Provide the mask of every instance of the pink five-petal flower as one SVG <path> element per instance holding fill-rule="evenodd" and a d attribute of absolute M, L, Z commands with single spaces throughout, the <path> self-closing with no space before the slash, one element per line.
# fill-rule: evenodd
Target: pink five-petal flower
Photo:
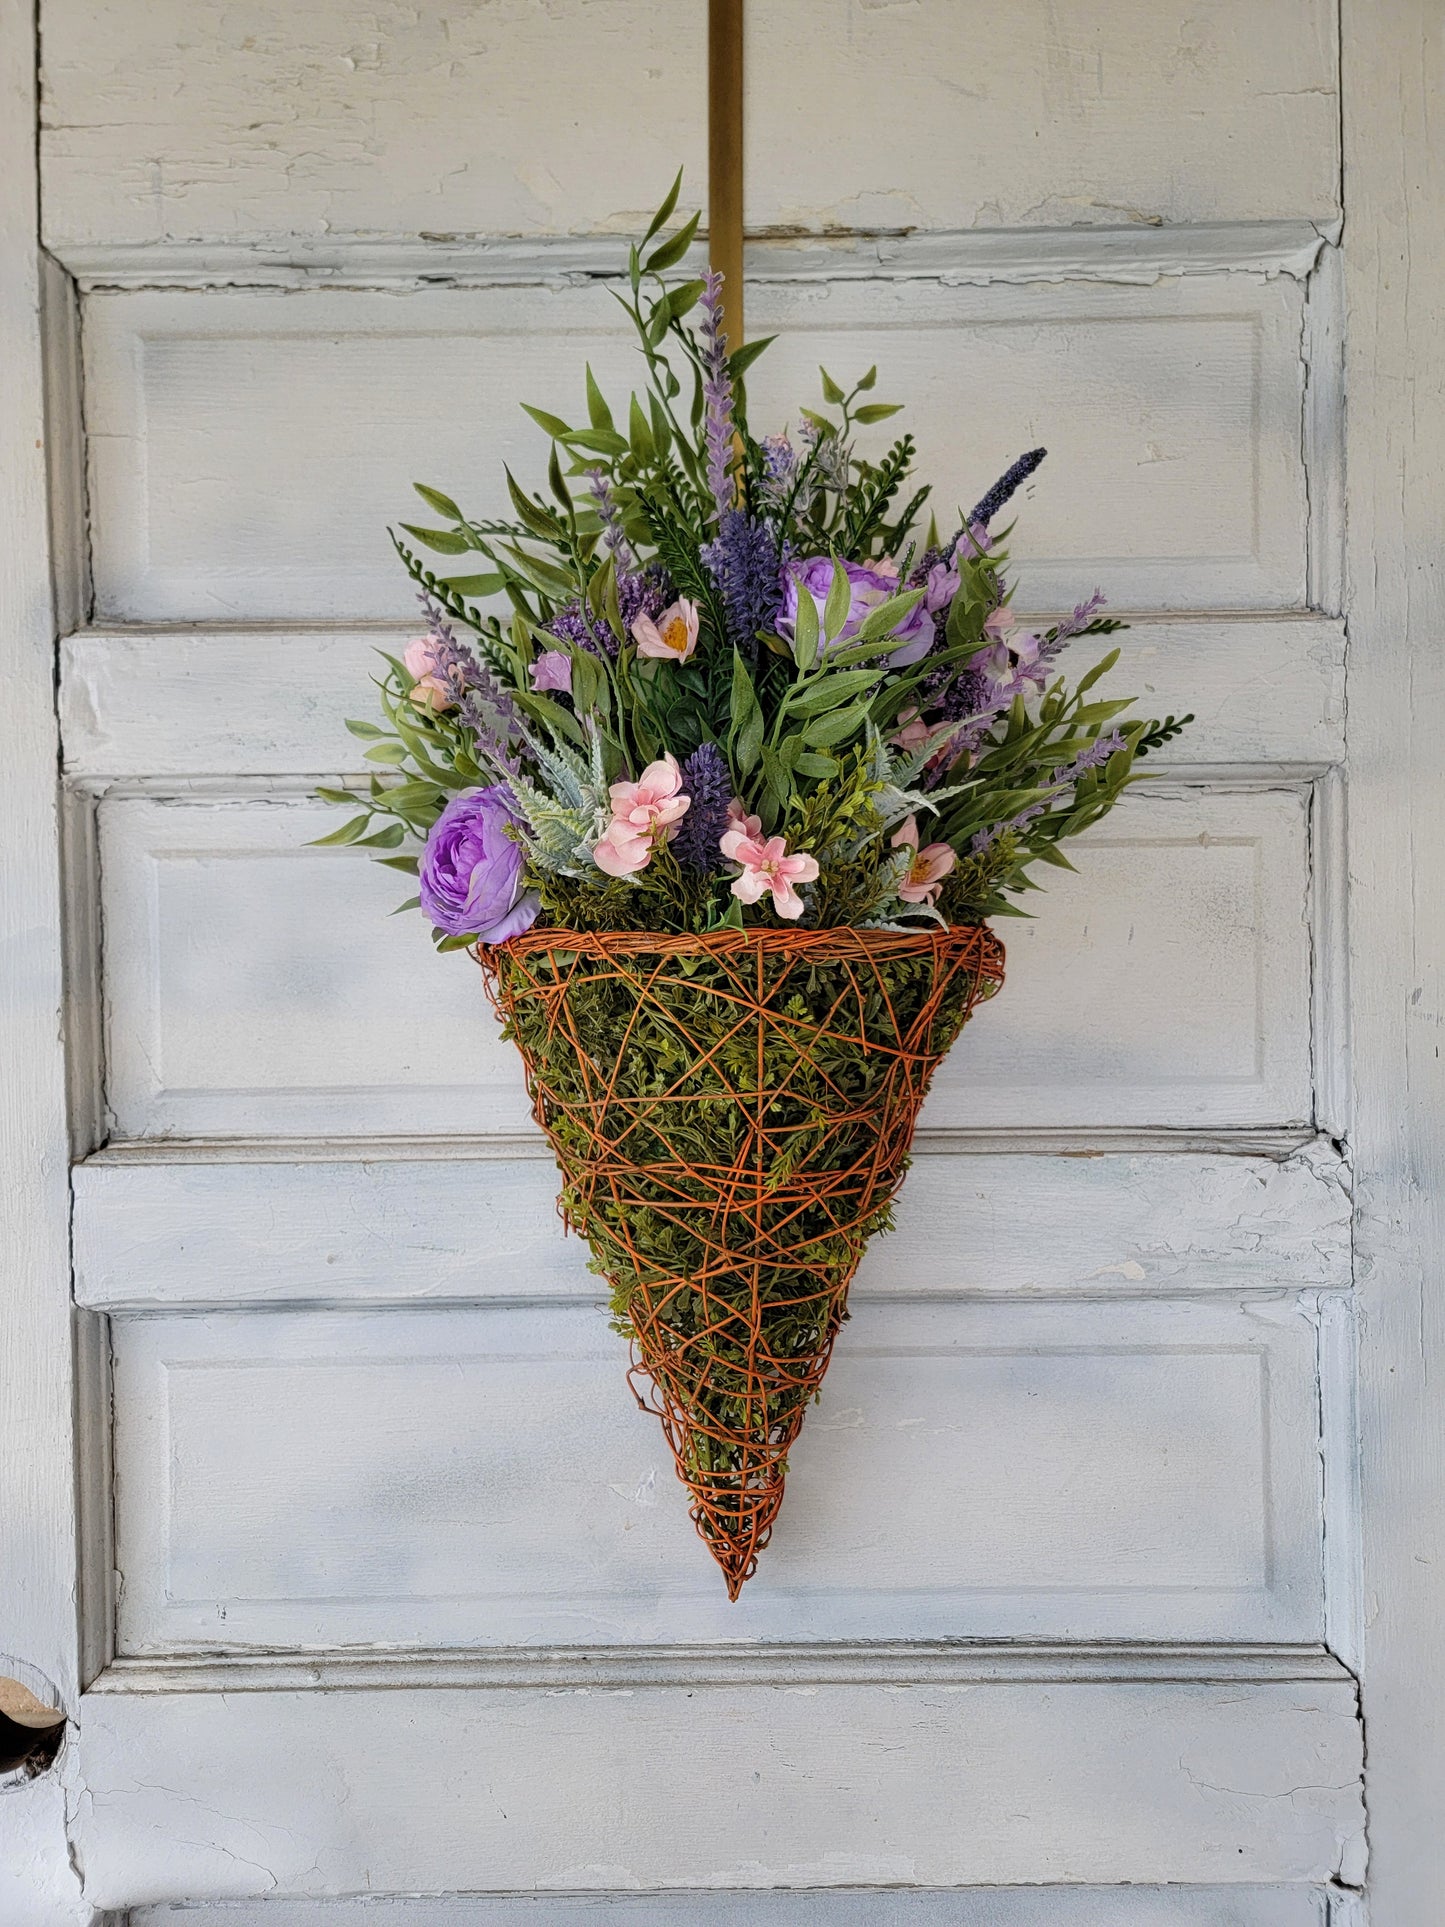
<path fill-rule="evenodd" d="M 605 873 L 615 877 L 632 875 L 645 868 L 652 854 L 652 843 L 649 837 L 632 836 L 614 820 L 595 845 L 592 852 L 594 862 Z"/>
<path fill-rule="evenodd" d="M 741 866 L 741 873 L 731 884 L 732 894 L 744 903 L 756 903 L 770 891 L 777 914 L 789 920 L 800 918 L 805 906 L 794 885 L 814 880 L 820 875 L 817 860 L 805 851 L 788 855 L 783 837 L 775 835 L 765 840 L 739 829 L 726 832 L 719 841 L 723 855 Z"/>
<path fill-rule="evenodd" d="M 630 627 L 640 657 L 681 662 L 688 660 L 696 648 L 699 630 L 699 605 L 685 597 L 681 597 L 654 619 L 644 613 L 637 616 Z"/>
<path fill-rule="evenodd" d="M 620 782 L 610 785 L 611 820 L 593 850 L 594 862 L 607 873 L 615 876 L 632 875 L 646 867 L 657 838 L 671 839 L 692 800 L 681 792 L 682 774 L 676 759 L 669 753 L 645 768 L 637 782 Z"/>
<path fill-rule="evenodd" d="M 909 815 L 891 840 L 893 848 L 908 848 L 913 852 L 906 879 L 898 890 L 898 896 L 904 902 L 930 905 L 935 904 L 943 879 L 955 868 L 956 852 L 947 844 L 935 843 L 919 848 L 919 834 L 915 816 Z"/>

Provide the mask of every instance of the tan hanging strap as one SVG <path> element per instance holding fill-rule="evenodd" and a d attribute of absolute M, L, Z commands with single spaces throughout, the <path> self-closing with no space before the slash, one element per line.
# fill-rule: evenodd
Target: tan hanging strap
<path fill-rule="evenodd" d="M 730 346 L 735 351 L 744 341 L 743 258 L 743 0 L 709 0 L 708 67 L 709 175 L 708 198 L 709 259 L 713 268 L 724 275 L 724 323 Z"/>

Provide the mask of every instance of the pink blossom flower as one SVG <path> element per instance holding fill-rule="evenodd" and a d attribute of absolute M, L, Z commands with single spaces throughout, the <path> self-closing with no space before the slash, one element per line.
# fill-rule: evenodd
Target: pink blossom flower
<path fill-rule="evenodd" d="M 637 782 L 620 782 L 610 785 L 611 820 L 593 849 L 593 859 L 603 872 L 617 877 L 635 874 L 647 866 L 657 839 L 670 840 L 690 804 L 690 797 L 681 793 L 682 773 L 676 760 L 669 752 L 660 760 L 648 765 Z"/>
<path fill-rule="evenodd" d="M 654 619 L 645 613 L 638 614 L 630 627 L 640 657 L 678 662 L 686 661 L 696 649 L 699 630 L 699 606 L 686 597 L 681 597 Z"/>
<path fill-rule="evenodd" d="M 896 894 L 906 903 L 934 905 L 943 880 L 953 869 L 957 861 L 955 851 L 947 844 L 935 843 L 919 848 L 919 834 L 915 816 L 909 815 L 891 840 L 892 847 L 909 849 L 913 852 L 906 879 Z"/>
<path fill-rule="evenodd" d="M 442 666 L 438 659 L 436 638 L 430 635 L 423 635 L 410 640 L 403 651 L 402 660 L 409 673 L 419 681 L 430 675 L 438 674 Z"/>
<path fill-rule="evenodd" d="M 556 691 L 570 695 L 572 687 L 571 657 L 564 651 L 546 651 L 531 665 L 530 674 L 534 691 Z"/>
<path fill-rule="evenodd" d="M 901 712 L 898 718 L 900 728 L 889 740 L 892 745 L 911 753 L 924 745 L 932 733 L 930 726 L 924 721 L 918 708 L 913 706 Z"/>
<path fill-rule="evenodd" d="M 442 673 L 442 665 L 437 653 L 437 640 L 430 634 L 411 639 L 401 656 L 406 669 L 416 680 L 409 693 L 409 698 L 416 706 L 440 712 L 454 706 L 455 697 L 450 685 Z"/>
<path fill-rule="evenodd" d="M 429 708 L 436 712 L 442 712 L 454 706 L 454 696 L 448 684 L 436 675 L 429 674 L 424 676 L 409 690 L 409 700 L 419 708 Z"/>
<path fill-rule="evenodd" d="M 770 891 L 777 914 L 789 920 L 799 918 L 805 904 L 794 885 L 817 879 L 820 866 L 811 854 L 800 852 L 788 856 L 783 838 L 776 835 L 765 840 L 740 828 L 726 832 L 719 841 L 723 856 L 741 865 L 741 874 L 731 883 L 732 894 L 744 903 L 756 903 Z"/>
<path fill-rule="evenodd" d="M 761 818 L 755 815 L 748 814 L 741 800 L 735 797 L 729 801 L 727 812 L 727 827 L 724 834 L 736 830 L 741 830 L 750 838 L 756 839 L 761 833 Z"/>

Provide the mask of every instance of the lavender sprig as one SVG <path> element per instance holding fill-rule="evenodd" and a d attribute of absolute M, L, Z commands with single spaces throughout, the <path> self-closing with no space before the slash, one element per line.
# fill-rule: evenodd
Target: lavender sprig
<path fill-rule="evenodd" d="M 612 495 L 608 478 L 602 467 L 595 467 L 587 471 L 591 495 L 602 524 L 603 541 L 611 554 L 619 576 L 636 569 L 636 559 L 623 531 L 620 511 Z"/>
<path fill-rule="evenodd" d="M 969 847 L 975 855 L 987 850 L 1004 834 L 1019 831 L 1048 811 L 1061 793 L 1088 771 L 1102 766 L 1118 750 L 1125 746 L 1123 735 L 1116 729 L 1098 738 L 1068 764 L 1055 769 L 1048 778 L 1047 795 L 1019 812 L 1013 817 L 974 836 Z"/>
<path fill-rule="evenodd" d="M 747 656 L 752 656 L 757 633 L 774 627 L 783 598 L 780 576 L 783 557 L 775 526 L 734 507 L 726 510 L 721 517 L 717 536 L 701 550 L 701 557 L 716 582 L 724 607 L 729 641 Z"/>
<path fill-rule="evenodd" d="M 441 607 L 430 595 L 423 591 L 416 598 L 422 606 L 431 643 L 429 654 L 430 672 L 446 683 L 453 701 L 460 702 L 467 690 L 478 686 L 486 674 L 471 648 L 460 641 Z"/>
<path fill-rule="evenodd" d="M 727 763 L 715 742 L 704 742 L 685 759 L 682 766 L 683 791 L 690 799 L 689 808 L 679 827 L 671 848 L 682 866 L 705 875 L 717 874 L 724 866 L 719 844 L 728 822 L 728 807 L 731 796 L 731 778 Z"/>
<path fill-rule="evenodd" d="M 472 650 L 459 641 L 451 624 L 431 597 L 423 593 L 418 597 L 424 609 L 431 641 L 431 673 L 445 681 L 456 707 L 458 719 L 471 731 L 479 754 L 513 777 L 520 774 L 522 767 L 517 740 L 520 732 L 518 713 L 509 693 L 478 660 Z"/>
<path fill-rule="evenodd" d="M 607 622 L 596 618 L 583 598 L 574 598 L 556 611 L 546 626 L 548 633 L 594 655 L 614 660 L 618 650 L 618 641 Z M 622 582 L 619 578 L 619 597 Z"/>
<path fill-rule="evenodd" d="M 967 519 L 967 526 L 979 525 L 986 529 L 993 518 L 1045 459 L 1048 450 L 1039 447 L 1025 453 L 1002 475 L 974 508 Z"/>
<path fill-rule="evenodd" d="M 1106 597 L 1102 591 L 1097 589 L 1088 600 L 1077 605 L 1069 616 L 1055 628 L 1051 639 L 1056 643 L 1061 643 L 1083 633 L 1105 605 Z"/>
<path fill-rule="evenodd" d="M 727 364 L 727 337 L 722 328 L 722 273 L 710 269 L 701 301 L 704 317 L 700 327 L 704 368 L 704 436 L 707 458 L 706 473 L 719 525 L 736 503 L 731 474 L 735 431 L 733 387 Z"/>

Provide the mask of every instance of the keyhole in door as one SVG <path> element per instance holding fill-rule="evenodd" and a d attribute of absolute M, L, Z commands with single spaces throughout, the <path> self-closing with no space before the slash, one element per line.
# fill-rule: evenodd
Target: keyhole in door
<path fill-rule="evenodd" d="M 64 1714 L 17 1679 L 0 1674 L 0 1775 L 14 1774 L 32 1778 L 46 1771 L 58 1756 L 67 1723 Z"/>

